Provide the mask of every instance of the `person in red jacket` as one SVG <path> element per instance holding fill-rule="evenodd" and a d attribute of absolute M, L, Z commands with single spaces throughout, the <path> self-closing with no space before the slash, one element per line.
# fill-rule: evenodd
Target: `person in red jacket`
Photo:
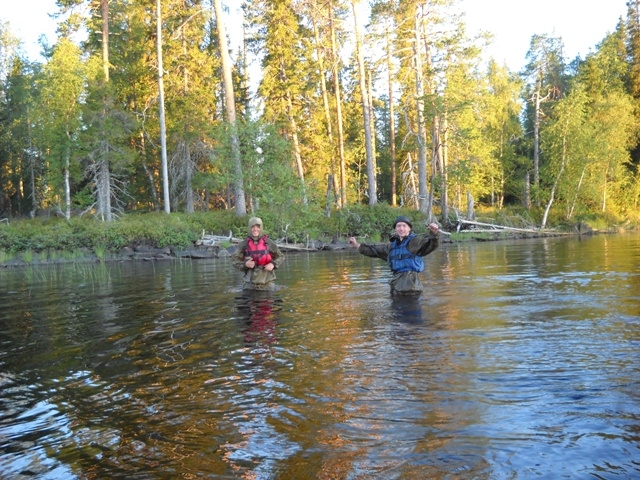
<path fill-rule="evenodd" d="M 249 236 L 239 244 L 232 258 L 232 263 L 235 268 L 243 272 L 243 290 L 275 290 L 275 270 L 284 262 L 284 256 L 275 242 L 262 233 L 263 229 L 263 221 L 257 217 L 252 217 L 249 221 Z"/>

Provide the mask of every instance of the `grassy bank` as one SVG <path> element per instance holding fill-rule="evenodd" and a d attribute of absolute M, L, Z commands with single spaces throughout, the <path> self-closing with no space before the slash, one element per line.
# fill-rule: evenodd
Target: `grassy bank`
<path fill-rule="evenodd" d="M 26 263 L 39 263 L 45 261 L 81 261 L 89 258 L 101 260 L 121 251 L 127 247 L 134 248 L 142 245 L 153 248 L 186 248 L 193 245 L 203 233 L 239 237 L 246 236 L 248 216 L 239 218 L 232 210 L 190 213 L 150 213 L 126 215 L 108 224 L 89 217 L 73 218 L 68 222 L 60 218 L 48 218 L 9 220 L 0 223 L 0 265 L 17 258 Z M 372 242 L 385 241 L 392 230 L 391 226 L 396 215 L 405 215 L 412 219 L 415 233 L 427 232 L 425 216 L 415 211 L 380 204 L 375 206 L 356 206 L 335 211 L 327 218 L 321 210 L 315 211 L 310 209 L 296 212 L 262 211 L 255 213 L 264 220 L 266 233 L 272 238 L 289 243 L 303 243 L 313 239 L 324 242 L 345 241 L 350 236 L 355 236 L 364 241 Z M 489 210 L 477 213 L 477 221 L 519 228 L 536 228 L 535 212 L 503 209 L 498 211 Z M 599 231 L 622 227 L 630 229 L 638 226 L 630 222 L 623 223 L 616 219 L 594 216 L 590 218 L 582 218 L 571 224 L 556 223 L 548 227 L 561 232 L 572 232 L 577 222 L 582 222 Z M 449 239 L 455 241 L 509 238 L 509 231 L 498 234 L 486 233 L 469 234 L 453 232 Z"/>

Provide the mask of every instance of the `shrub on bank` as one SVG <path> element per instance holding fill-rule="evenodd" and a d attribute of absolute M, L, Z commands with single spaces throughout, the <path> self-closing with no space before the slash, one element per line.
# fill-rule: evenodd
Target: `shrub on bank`
<path fill-rule="evenodd" d="M 392 230 L 393 221 L 398 214 L 407 215 L 414 219 L 416 230 L 420 229 L 419 214 L 383 204 L 372 206 L 358 205 L 332 211 L 328 218 L 323 209 L 303 208 L 293 211 L 275 211 L 265 210 L 239 217 L 231 210 L 192 213 L 194 214 L 160 212 L 125 215 L 111 222 L 102 222 L 90 217 L 74 217 L 69 222 L 62 218 L 22 219 L 0 224 L 0 251 L 9 253 L 55 251 L 75 251 L 81 249 L 89 249 L 95 252 L 117 253 L 125 247 L 135 247 L 141 245 L 158 248 L 169 246 L 179 248 L 190 246 L 204 233 L 242 238 L 247 235 L 247 219 L 253 215 L 260 216 L 264 222 L 266 232 L 274 239 L 294 243 L 316 240 L 330 241 L 355 236 L 376 240 L 386 237 Z"/>
<path fill-rule="evenodd" d="M 367 241 L 385 241 L 393 231 L 393 222 L 397 215 L 405 215 L 412 219 L 414 232 L 423 233 L 427 231 L 425 214 L 408 209 L 394 207 L 381 203 L 373 206 L 355 205 L 331 211 L 329 218 L 321 208 L 299 207 L 293 210 L 279 211 L 264 210 L 240 217 L 232 210 L 204 212 L 198 212 L 191 214 L 158 212 L 127 215 L 108 223 L 88 217 L 74 217 L 68 222 L 61 218 L 31 219 L 14 220 L 0 223 L 0 252 L 7 257 L 19 252 L 74 251 L 89 250 L 97 254 L 118 253 L 125 247 L 135 247 L 141 245 L 158 248 L 169 247 L 183 248 L 193 245 L 203 233 L 244 238 L 247 234 L 247 222 L 249 217 L 255 215 L 263 219 L 266 233 L 272 238 L 292 243 L 301 243 L 311 240 L 330 242 L 336 240 L 345 241 L 351 235 Z M 535 227 L 530 211 L 513 209 L 491 210 L 478 211 L 478 219 L 484 222 L 516 227 Z M 592 224 L 595 229 L 605 230 L 607 226 L 615 225 L 615 220 L 600 215 L 577 219 Z M 638 226 L 627 224 L 629 229 Z"/>

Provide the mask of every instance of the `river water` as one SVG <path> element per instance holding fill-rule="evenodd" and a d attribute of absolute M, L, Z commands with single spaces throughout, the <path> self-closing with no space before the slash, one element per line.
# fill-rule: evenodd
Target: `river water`
<path fill-rule="evenodd" d="M 79 479 L 234 478 L 243 479 L 417 479 L 640 478 L 640 234 L 619 234 L 583 237 L 445 244 L 425 259 L 424 294 L 417 300 L 394 301 L 389 295 L 389 271 L 383 262 L 348 251 L 289 255 L 278 273 L 279 292 L 248 297 L 239 290 L 240 274 L 225 260 L 119 263 L 104 265 L 74 265 L 0 270 L 0 479 Z"/>

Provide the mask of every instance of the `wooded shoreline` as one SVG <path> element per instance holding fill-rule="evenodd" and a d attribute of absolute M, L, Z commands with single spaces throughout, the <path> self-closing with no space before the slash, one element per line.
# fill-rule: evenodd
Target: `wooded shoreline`
<path fill-rule="evenodd" d="M 23 252 L 5 261 L 0 260 L 0 268 L 40 266 L 75 263 L 107 263 L 131 261 L 175 261 L 217 259 L 227 258 L 235 252 L 235 247 L 241 240 L 230 232 L 228 236 L 203 233 L 190 247 L 156 247 L 143 243 L 124 247 L 119 252 L 100 255 L 87 248 L 81 249 L 72 255 L 68 252 L 56 251 L 41 252 L 38 254 Z M 468 229 L 452 232 L 440 231 L 440 244 L 448 244 L 475 241 L 490 241 L 513 240 L 567 236 L 577 236 L 620 233 L 621 229 L 594 230 L 586 224 L 577 224 L 572 231 L 561 231 L 553 229 L 518 228 L 488 223 L 462 220 L 460 224 Z M 329 241 L 315 240 L 293 243 L 276 241 L 283 253 L 311 253 L 325 251 L 343 251 L 351 248 L 346 239 L 335 238 Z M 373 241 L 369 243 L 386 243 Z"/>

